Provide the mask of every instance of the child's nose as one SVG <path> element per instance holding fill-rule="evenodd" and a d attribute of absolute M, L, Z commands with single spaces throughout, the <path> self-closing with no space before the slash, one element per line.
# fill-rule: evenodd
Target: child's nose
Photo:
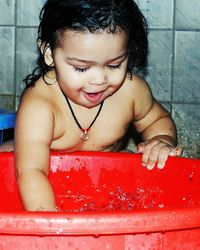
<path fill-rule="evenodd" d="M 104 70 L 100 70 L 95 72 L 94 72 L 93 76 L 91 78 L 89 83 L 92 85 L 102 85 L 107 83 L 108 81 L 106 72 Z"/>

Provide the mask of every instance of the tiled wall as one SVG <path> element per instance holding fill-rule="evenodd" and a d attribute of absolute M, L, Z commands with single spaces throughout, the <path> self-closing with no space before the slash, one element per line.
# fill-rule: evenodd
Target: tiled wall
<path fill-rule="evenodd" d="M 199 157 L 200 152 L 200 13 L 200 0 L 136 0 L 148 20 L 150 27 L 150 32 L 149 36 L 150 48 L 149 62 L 146 72 L 146 78 L 149 83 L 156 98 L 160 101 L 170 110 L 178 128 L 179 144 L 186 146 L 190 146 L 186 150 L 186 155 L 194 155 Z M 9 109 L 17 109 L 18 100 L 21 92 L 24 86 L 22 80 L 34 67 L 37 54 L 35 41 L 36 37 L 38 21 L 38 13 L 45 0 L 0 0 L 0 106 Z"/>

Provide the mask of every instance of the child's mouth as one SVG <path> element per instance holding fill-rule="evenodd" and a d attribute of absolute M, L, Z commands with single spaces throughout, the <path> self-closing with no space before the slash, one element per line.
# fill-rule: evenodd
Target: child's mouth
<path fill-rule="evenodd" d="M 84 92 L 84 95 L 87 100 L 91 102 L 99 102 L 99 101 L 101 98 L 103 94 L 103 92 L 92 93 Z"/>

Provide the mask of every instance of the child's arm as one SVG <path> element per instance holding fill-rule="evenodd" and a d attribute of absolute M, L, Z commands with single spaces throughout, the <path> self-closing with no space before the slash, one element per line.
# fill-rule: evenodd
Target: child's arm
<path fill-rule="evenodd" d="M 50 146 L 53 128 L 53 118 L 49 108 L 39 101 L 32 103 L 24 99 L 18 112 L 15 131 L 15 163 L 20 194 L 25 209 L 30 211 L 41 210 L 55 211 L 56 207 L 55 200 L 52 188 L 48 180 L 48 176 L 50 155 Z"/>
<path fill-rule="evenodd" d="M 144 142 L 138 145 L 138 152 L 143 153 L 142 162 L 148 169 L 153 169 L 156 163 L 158 163 L 158 168 L 163 168 L 167 159 L 169 155 L 181 155 L 181 150 L 176 148 L 176 128 L 174 123 L 168 112 L 154 99 L 148 86 L 146 82 L 140 79 L 137 79 L 138 83 L 137 84 L 135 96 L 138 97 L 134 103 L 135 115 L 136 121 L 133 123 L 136 129 L 142 136 Z"/>

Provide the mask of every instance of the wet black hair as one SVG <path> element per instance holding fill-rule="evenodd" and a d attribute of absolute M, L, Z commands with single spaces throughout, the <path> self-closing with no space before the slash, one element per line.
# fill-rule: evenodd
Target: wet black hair
<path fill-rule="evenodd" d="M 79 32 L 88 31 L 93 33 L 105 31 L 113 33 L 119 32 L 121 30 L 127 32 L 129 39 L 128 50 L 129 54 L 129 58 L 127 71 L 131 74 L 131 70 L 135 67 L 141 67 L 145 64 L 148 51 L 148 41 L 147 36 L 148 30 L 147 23 L 142 13 L 139 9 L 136 3 L 132 0 L 57 0 L 47 0 L 40 13 L 40 22 L 38 30 L 38 39 L 43 47 L 44 51 L 49 47 L 52 51 L 57 47 L 60 34 L 67 29 L 75 30 Z M 26 87 L 33 86 L 36 81 L 42 76 L 43 76 L 54 67 L 45 64 L 44 56 L 41 52 L 38 62 L 38 67 L 29 75 L 24 79 Z"/>

